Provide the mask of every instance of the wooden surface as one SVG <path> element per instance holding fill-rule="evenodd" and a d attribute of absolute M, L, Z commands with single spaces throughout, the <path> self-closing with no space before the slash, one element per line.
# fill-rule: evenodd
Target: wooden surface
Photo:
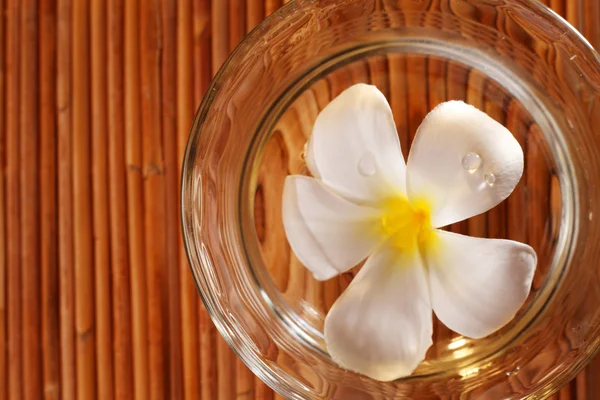
<path fill-rule="evenodd" d="M 230 51 L 252 27 L 283 4 L 281 0 L 0 0 L 0 94 L 0 157 L 2 172 L 0 185 L 0 399 L 222 399 L 273 399 L 279 397 L 250 373 L 219 336 L 202 305 L 191 278 L 180 237 L 178 207 L 180 163 L 194 112 L 211 78 Z M 592 43 L 600 45 L 598 1 L 545 0 L 548 4 L 582 30 Z M 557 399 L 593 399 L 599 397 L 600 358 L 557 395 Z"/>

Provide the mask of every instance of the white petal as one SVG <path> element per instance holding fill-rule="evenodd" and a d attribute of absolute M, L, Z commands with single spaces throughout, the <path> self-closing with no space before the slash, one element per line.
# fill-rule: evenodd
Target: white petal
<path fill-rule="evenodd" d="M 458 333 L 471 338 L 482 338 L 501 328 L 513 318 L 528 296 L 537 262 L 536 252 L 529 246 L 518 242 L 508 240 L 475 238 L 442 231 L 436 231 L 437 237 L 431 249 L 423 252 L 424 261 L 428 269 L 433 310 L 439 319 L 449 328 Z"/>
<path fill-rule="evenodd" d="M 374 209 L 356 205 L 335 194 L 316 179 L 303 176 L 293 175 L 287 177 L 284 185 L 282 211 L 284 228 L 291 247 L 298 258 L 313 274 L 318 280 L 326 280 L 353 267 L 372 253 L 380 239 L 375 233 L 380 216 L 380 212 Z"/>
<path fill-rule="evenodd" d="M 406 194 L 405 186 L 406 168 L 391 110 L 385 97 L 374 85 L 358 84 L 347 89 L 327 105 L 318 116 L 307 149 L 306 161 L 311 173 L 336 192 L 347 199 L 372 204 L 384 197 Z"/>
<path fill-rule="evenodd" d="M 489 210 L 509 196 L 520 179 L 523 171 L 523 151 L 518 142 L 506 128 L 481 111 L 460 101 L 449 101 L 441 104 L 428 114 L 417 132 L 409 154 L 407 172 L 407 184 L 410 201 L 420 198 L 429 202 L 432 208 L 431 222 L 436 228 L 469 218 Z M 477 155 L 480 157 L 480 166 L 474 172 L 463 164 L 463 159 L 467 166 L 476 166 Z M 485 178 L 494 184 L 488 184 Z"/>
<path fill-rule="evenodd" d="M 418 252 L 402 253 L 390 246 L 384 246 L 381 250 L 370 257 L 346 290 L 334 304 L 325 320 L 324 332 L 328 350 L 332 358 L 343 368 L 357 372 L 381 381 L 389 381 L 411 374 L 425 357 L 427 350 L 432 345 L 432 315 L 426 277 Z"/>

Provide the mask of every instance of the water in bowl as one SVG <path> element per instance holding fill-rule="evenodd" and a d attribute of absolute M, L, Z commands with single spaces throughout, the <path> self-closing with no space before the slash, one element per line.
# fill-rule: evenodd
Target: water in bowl
<path fill-rule="evenodd" d="M 319 112 L 334 98 L 351 85 L 362 82 L 376 85 L 386 96 L 391 106 L 403 152 L 406 158 L 417 128 L 427 113 L 440 103 L 449 100 L 462 100 L 484 111 L 510 130 L 522 146 L 525 156 L 525 170 L 522 179 L 510 197 L 498 206 L 486 213 L 448 227 L 450 231 L 478 237 L 513 239 L 531 245 L 537 252 L 539 260 L 530 297 L 514 320 L 492 336 L 476 341 L 455 334 L 434 318 L 434 343 L 416 374 L 427 374 L 450 368 L 456 363 L 475 357 L 480 359 L 496 351 L 526 323 L 523 316 L 535 314 L 558 280 L 562 266 L 560 262 L 564 231 L 569 226 L 568 193 L 562 189 L 569 180 L 558 156 L 559 144 L 549 139 L 548 129 L 552 124 L 541 106 L 527 97 L 527 81 L 517 82 L 514 77 L 483 61 L 475 63 L 445 50 L 443 44 L 431 45 L 427 51 L 415 51 L 411 44 L 390 43 L 385 46 L 356 52 L 336 61 L 333 67 L 325 68 L 296 86 L 289 102 L 273 109 L 271 123 L 264 126 L 266 140 L 253 167 L 252 203 L 255 228 L 255 240 L 262 258 L 253 263 L 265 295 L 278 313 L 293 322 L 288 325 L 299 331 L 298 337 L 317 349 L 326 352 L 322 339 L 323 321 L 329 309 L 352 280 L 361 265 L 329 281 L 321 282 L 314 279 L 295 257 L 286 239 L 280 211 L 284 178 L 291 174 L 309 174 L 303 158 L 304 147 Z M 477 154 L 464 160 L 465 168 L 473 167 Z"/>

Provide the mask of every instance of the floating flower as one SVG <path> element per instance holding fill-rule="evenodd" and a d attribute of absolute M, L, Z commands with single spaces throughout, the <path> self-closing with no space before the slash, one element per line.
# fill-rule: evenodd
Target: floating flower
<path fill-rule="evenodd" d="M 342 367 L 385 382 L 410 375 L 422 361 L 432 343 L 432 310 L 449 329 L 470 338 L 482 338 L 499 329 L 512 319 L 528 296 L 537 261 L 536 253 L 529 245 L 507 240 L 475 238 L 443 231 L 438 228 L 484 213 L 508 197 L 520 179 L 523 171 L 523 152 L 518 142 L 506 128 L 476 108 L 459 101 L 442 103 L 427 115 L 417 132 L 405 165 L 391 110 L 383 94 L 372 85 L 359 84 L 349 88 L 332 101 L 318 116 L 305 153 L 307 166 L 314 177 L 293 175 L 286 178 L 283 196 L 283 220 L 286 234 L 295 256 L 320 280 L 326 280 L 346 271 L 366 259 L 364 265 L 346 290 L 334 304 L 325 319 L 324 334 L 329 354 Z"/>

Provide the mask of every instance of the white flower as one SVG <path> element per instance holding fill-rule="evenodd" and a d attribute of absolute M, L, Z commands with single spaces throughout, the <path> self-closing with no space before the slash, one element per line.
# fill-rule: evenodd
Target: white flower
<path fill-rule="evenodd" d="M 453 331 L 471 338 L 481 338 L 497 330 L 511 320 L 528 296 L 537 260 L 535 252 L 531 247 L 514 241 L 474 238 L 437 229 L 487 211 L 508 197 L 520 179 L 523 171 L 523 151 L 509 131 L 484 113 L 462 102 L 452 101 L 439 105 L 425 119 L 417 132 L 405 165 L 390 107 L 383 94 L 373 86 L 359 84 L 349 88 L 330 103 L 318 116 L 306 152 L 306 162 L 314 178 L 295 175 L 286 178 L 283 197 L 283 222 L 289 242 L 298 259 L 320 280 L 326 280 L 353 267 L 366 258 L 364 266 L 330 310 L 325 320 L 324 333 L 329 354 L 340 366 L 382 381 L 391 380 L 411 374 L 423 359 L 432 342 L 432 312 Z"/>

